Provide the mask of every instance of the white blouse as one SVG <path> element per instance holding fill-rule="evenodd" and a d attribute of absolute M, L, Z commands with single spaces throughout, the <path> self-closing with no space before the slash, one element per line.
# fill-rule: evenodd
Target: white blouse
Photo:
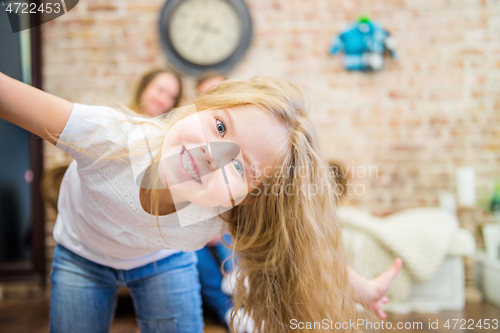
<path fill-rule="evenodd" d="M 193 223 L 182 227 L 176 213 L 158 217 L 158 221 L 143 210 L 139 198 L 140 187 L 136 184 L 131 164 L 123 160 L 113 159 L 105 160 L 106 152 L 97 159 L 87 156 L 83 151 L 92 151 L 93 147 L 109 147 L 109 152 L 118 147 L 124 147 L 129 133 L 138 126 L 127 121 L 119 122 L 127 117 L 120 112 L 111 108 L 102 106 L 91 106 L 75 103 L 72 112 L 56 146 L 71 155 L 74 159 L 65 174 L 61 185 L 58 203 L 58 214 L 53 234 L 56 241 L 75 253 L 94 262 L 117 269 L 132 269 L 166 257 L 180 251 L 192 251 L 200 249 L 222 231 L 224 222 L 217 217 L 217 208 L 206 208 L 191 203 L 181 210 L 183 220 L 191 218 Z M 74 143 L 75 147 L 64 145 L 64 141 Z"/>

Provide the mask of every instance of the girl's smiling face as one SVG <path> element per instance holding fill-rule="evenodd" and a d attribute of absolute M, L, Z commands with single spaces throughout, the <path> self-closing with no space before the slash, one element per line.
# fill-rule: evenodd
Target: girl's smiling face
<path fill-rule="evenodd" d="M 223 109 L 210 109 L 197 112 L 175 123 L 168 132 L 163 143 L 161 159 L 158 171 L 162 182 L 171 192 L 175 202 L 189 201 L 198 205 L 208 207 L 224 206 L 231 207 L 241 202 L 247 194 L 262 183 L 266 170 L 276 165 L 278 155 L 287 139 L 286 130 L 270 113 L 254 105 L 247 105 Z"/>

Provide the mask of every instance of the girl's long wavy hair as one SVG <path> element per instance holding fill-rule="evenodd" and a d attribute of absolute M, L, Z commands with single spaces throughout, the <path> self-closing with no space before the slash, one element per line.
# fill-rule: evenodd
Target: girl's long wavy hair
<path fill-rule="evenodd" d="M 227 80 L 194 101 L 198 111 L 210 108 L 227 108 L 250 104 L 261 107 L 279 120 L 287 131 L 286 143 L 278 153 L 281 166 L 265 175 L 262 185 L 254 189 L 245 202 L 220 216 L 228 224 L 229 230 L 234 239 L 232 247 L 237 255 L 238 281 L 234 295 L 235 309 L 242 307 L 256 322 L 256 332 L 292 332 L 291 320 L 298 322 L 322 322 L 325 318 L 334 322 L 349 322 L 357 317 L 355 304 L 352 298 L 353 292 L 348 278 L 347 263 L 340 226 L 335 214 L 336 193 L 332 185 L 328 167 L 325 163 L 321 153 L 315 130 L 308 117 L 309 110 L 307 97 L 300 88 L 281 80 L 265 77 L 256 77 L 250 80 Z M 310 332 L 331 331 L 331 326 L 326 329 L 317 325 Z M 233 310 L 232 323 L 236 317 Z"/>
<path fill-rule="evenodd" d="M 264 176 L 263 183 L 252 190 L 243 203 L 220 215 L 227 224 L 233 239 L 231 247 L 236 255 L 238 271 L 236 288 L 234 294 L 234 310 L 243 307 L 245 313 L 252 317 L 256 324 L 255 332 L 278 333 L 295 331 L 293 323 L 313 323 L 312 327 L 306 326 L 300 331 L 309 332 L 331 332 L 336 323 L 348 323 L 356 320 L 360 316 L 353 298 L 353 289 L 349 282 L 347 258 L 343 243 L 340 224 L 335 214 L 337 195 L 319 145 L 314 128 L 308 116 L 309 110 L 307 97 L 299 87 L 279 79 L 264 77 L 255 77 L 249 80 L 232 79 L 225 81 L 192 102 L 197 108 L 179 108 L 169 112 L 159 126 L 167 130 L 176 122 L 195 112 L 213 108 L 227 108 L 249 105 L 259 106 L 280 121 L 287 134 L 277 154 L 279 166 Z M 147 191 L 151 214 L 158 220 L 161 197 L 158 189 Z M 159 138 L 150 142 L 153 149 L 158 149 L 163 141 Z M 129 153 L 125 147 L 122 153 L 111 154 L 115 157 L 124 157 Z M 231 326 L 235 325 L 236 311 L 232 311 Z M 137 124 L 142 122 L 136 118 L 133 122 Z"/>

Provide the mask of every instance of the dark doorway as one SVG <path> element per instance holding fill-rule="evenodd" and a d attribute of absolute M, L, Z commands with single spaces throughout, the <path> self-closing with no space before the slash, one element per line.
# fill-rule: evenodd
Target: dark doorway
<path fill-rule="evenodd" d="M 45 283 L 44 215 L 39 186 L 43 167 L 43 143 L 41 139 L 17 126 L 0 119 L 0 281 L 12 280 L 35 279 Z M 41 60 L 40 27 L 13 33 L 3 4 L 0 0 L 0 72 L 41 89 Z M 37 16 L 18 18 L 20 19 L 37 20 Z"/>

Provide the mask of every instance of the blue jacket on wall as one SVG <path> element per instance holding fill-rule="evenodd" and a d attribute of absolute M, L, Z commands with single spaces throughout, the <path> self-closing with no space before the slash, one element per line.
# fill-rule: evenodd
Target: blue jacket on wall
<path fill-rule="evenodd" d="M 397 58 L 395 47 L 395 40 L 381 25 L 374 21 L 364 18 L 347 26 L 339 35 L 333 37 L 330 49 L 330 53 L 334 55 L 340 52 L 345 52 L 343 61 L 344 65 L 347 70 L 367 71 L 373 71 L 380 70 L 384 64 L 384 60 L 383 55 L 387 50 L 393 58 Z"/>

